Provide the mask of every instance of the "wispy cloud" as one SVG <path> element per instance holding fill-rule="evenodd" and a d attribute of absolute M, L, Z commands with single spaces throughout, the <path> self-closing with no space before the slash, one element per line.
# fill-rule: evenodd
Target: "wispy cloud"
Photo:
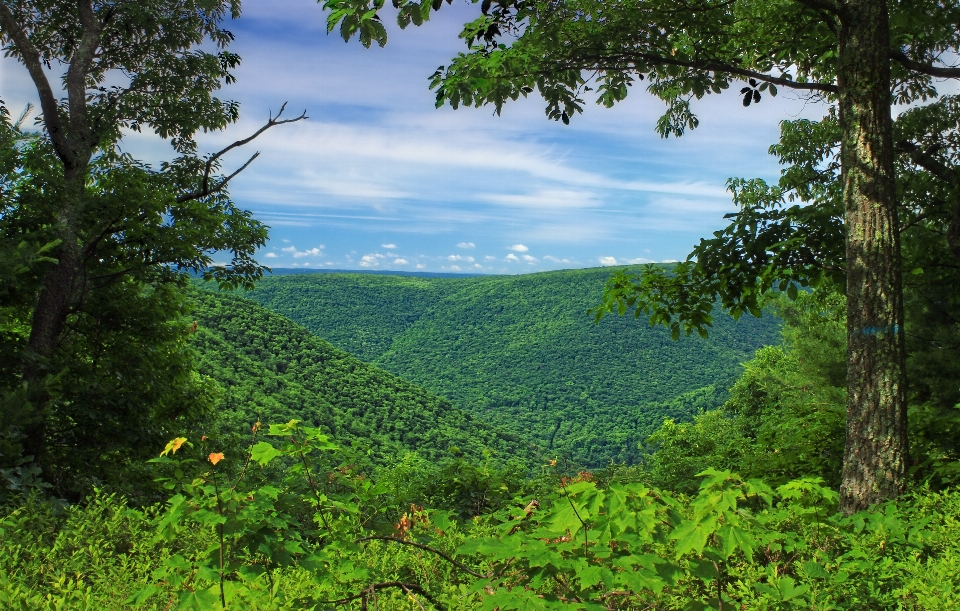
<path fill-rule="evenodd" d="M 528 252 L 529 248 L 527 246 L 518 243 L 511 246 L 507 247 L 507 249 L 517 252 Z"/>
<path fill-rule="evenodd" d="M 572 209 L 596 207 L 602 205 L 600 201 L 595 194 L 589 192 L 573 190 L 547 189 L 533 193 L 523 194 L 480 194 L 477 199 L 498 205 L 521 208 L 544 209 Z"/>

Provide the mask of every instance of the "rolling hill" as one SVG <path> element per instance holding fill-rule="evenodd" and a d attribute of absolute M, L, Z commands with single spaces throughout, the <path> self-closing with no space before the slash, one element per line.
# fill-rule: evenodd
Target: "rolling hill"
<path fill-rule="evenodd" d="M 198 371 L 216 380 L 224 391 L 219 425 L 227 431 L 249 431 L 252 422 L 279 423 L 297 419 L 326 430 L 341 446 L 355 445 L 373 463 L 392 461 L 405 450 L 415 450 L 433 461 L 449 455 L 451 445 L 460 448 L 466 456 L 479 460 L 487 448 L 504 460 L 514 457 L 524 462 L 530 455 L 529 450 L 517 436 L 498 430 L 441 398 L 342 351 L 289 320 L 247 300 L 229 294 L 195 291 L 194 315 L 198 324 L 192 340 L 198 354 Z"/>
<path fill-rule="evenodd" d="M 607 317 L 597 326 L 585 311 L 599 302 L 610 269 L 598 268 L 519 275 L 457 278 L 345 274 L 288 275 L 265 278 L 247 297 L 291 319 L 345 351 L 446 398 L 483 421 L 502 427 L 534 443 L 542 454 L 563 457 L 578 465 L 597 467 L 612 461 L 634 462 L 639 456 L 637 444 L 667 417 L 682 418 L 719 405 L 741 370 L 740 363 L 749 359 L 760 346 L 778 342 L 779 323 L 774 317 L 733 319 L 717 315 L 709 340 L 688 336 L 672 342 L 668 331 L 628 318 Z"/>

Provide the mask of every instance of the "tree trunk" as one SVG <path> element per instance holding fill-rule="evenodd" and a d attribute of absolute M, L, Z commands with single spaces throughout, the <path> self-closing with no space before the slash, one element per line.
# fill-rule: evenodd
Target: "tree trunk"
<path fill-rule="evenodd" d="M 47 269 L 34 310 L 27 350 L 22 366 L 23 379 L 27 384 L 29 396 L 33 409 L 32 418 L 23 424 L 24 444 L 24 456 L 31 456 L 43 469 L 47 451 L 46 426 L 52 398 L 45 380 L 50 370 L 50 360 L 55 357 L 67 319 L 78 295 L 82 257 L 76 226 L 82 208 L 85 173 L 77 171 L 68 171 L 65 177 L 66 186 L 58 219 L 57 236 L 61 242 L 55 254 L 58 262 Z"/>
<path fill-rule="evenodd" d="M 846 443 L 841 486 L 841 508 L 847 515 L 896 496 L 905 490 L 908 453 L 905 392 L 906 387 L 901 266 L 897 215 L 892 134 L 888 14 L 886 0 L 850 0 L 844 4 L 839 49 L 838 83 L 840 92 L 841 153 L 845 211 L 847 278 L 848 388 L 846 427 Z"/>

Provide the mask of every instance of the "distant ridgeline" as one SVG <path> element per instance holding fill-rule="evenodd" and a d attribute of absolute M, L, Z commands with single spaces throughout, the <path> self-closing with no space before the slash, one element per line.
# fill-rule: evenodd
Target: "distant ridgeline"
<path fill-rule="evenodd" d="M 310 426 L 321 426 L 342 446 L 359 445 L 359 453 L 375 463 L 392 462 L 405 450 L 415 450 L 431 460 L 450 455 L 452 445 L 477 461 L 487 447 L 503 460 L 513 457 L 528 463 L 531 447 L 516 436 L 500 431 L 419 387 L 353 357 L 282 316 L 253 303 L 230 294 L 196 291 L 195 315 L 198 325 L 193 340 L 199 355 L 199 372 L 216 380 L 225 390 L 220 424 L 227 432 L 248 431 L 259 416 L 266 425 L 298 419 Z"/>
<path fill-rule="evenodd" d="M 707 341 L 695 336 L 672 341 L 668 330 L 626 317 L 608 317 L 596 326 L 586 310 L 598 304 L 611 269 L 596 268 L 509 276 L 481 276 L 458 278 L 352 274 L 289 275 L 265 278 L 245 296 L 293 320 L 347 352 L 448 399 L 486 423 L 494 423 L 535 444 L 542 456 L 563 458 L 578 466 L 597 467 L 612 461 L 634 463 L 639 457 L 638 443 L 657 428 L 665 417 L 687 418 L 701 409 L 713 409 L 723 402 L 727 389 L 741 372 L 740 363 L 750 359 L 759 347 L 778 342 L 779 321 L 770 315 L 759 320 L 745 315 L 739 322 L 719 313 Z"/>

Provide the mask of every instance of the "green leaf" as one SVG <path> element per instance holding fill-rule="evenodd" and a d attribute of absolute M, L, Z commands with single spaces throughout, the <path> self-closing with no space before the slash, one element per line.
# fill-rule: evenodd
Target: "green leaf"
<path fill-rule="evenodd" d="M 713 533 L 718 519 L 714 516 L 707 516 L 703 521 L 687 520 L 683 521 L 670 535 L 670 539 L 677 541 L 675 550 L 677 559 L 691 551 L 697 554 L 701 554 L 707 542 L 708 537 Z"/>
<path fill-rule="evenodd" d="M 273 459 L 282 453 L 273 446 L 273 445 L 267 442 L 259 442 L 251 448 L 251 458 L 263 467 Z"/>
<path fill-rule="evenodd" d="M 788 576 L 783 576 L 777 584 L 780 595 L 782 601 L 787 601 L 802 595 L 810 589 L 808 585 L 804 585 L 796 586 L 793 578 Z"/>
<path fill-rule="evenodd" d="M 753 558 L 753 552 L 756 548 L 756 542 L 752 535 L 747 531 L 741 528 L 728 524 L 724 524 L 718 531 L 724 556 L 729 557 L 739 549 L 750 562 Z"/>

